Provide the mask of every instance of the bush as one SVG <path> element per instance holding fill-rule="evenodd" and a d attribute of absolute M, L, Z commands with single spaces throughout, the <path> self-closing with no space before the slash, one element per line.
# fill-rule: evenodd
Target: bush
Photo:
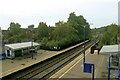
<path fill-rule="evenodd" d="M 51 50 L 59 50 L 60 48 L 60 42 L 55 40 L 51 40 L 53 41 L 50 41 L 47 43 L 47 47 Z"/>

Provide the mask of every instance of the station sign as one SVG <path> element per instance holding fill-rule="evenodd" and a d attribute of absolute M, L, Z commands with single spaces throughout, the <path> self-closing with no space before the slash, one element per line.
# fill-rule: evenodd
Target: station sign
<path fill-rule="evenodd" d="M 94 65 L 95 64 L 88 63 L 84 63 L 84 72 L 87 73 L 92 73 L 92 72 Z"/>

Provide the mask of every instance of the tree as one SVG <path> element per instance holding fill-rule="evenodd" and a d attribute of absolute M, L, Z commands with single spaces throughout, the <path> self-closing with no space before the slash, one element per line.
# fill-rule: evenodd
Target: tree
<path fill-rule="evenodd" d="M 40 22 L 38 26 L 37 33 L 37 39 L 41 41 L 43 38 L 48 37 L 49 33 L 48 32 L 48 28 L 46 24 L 47 23 L 41 22 Z"/>
<path fill-rule="evenodd" d="M 7 35 L 9 44 L 10 43 L 21 42 L 22 38 L 21 39 L 22 28 L 21 30 L 21 25 L 18 23 L 11 22 L 10 25 L 10 27 L 8 29 L 8 34 Z"/>
<path fill-rule="evenodd" d="M 55 41 L 59 41 L 61 46 L 66 45 L 68 45 L 76 42 L 79 41 L 79 37 L 76 33 L 76 30 L 71 26 L 72 25 L 68 23 L 64 23 L 59 21 L 56 26 L 55 30 L 53 32 L 53 38 Z"/>
<path fill-rule="evenodd" d="M 120 45 L 120 26 L 118 24 L 118 42 Z"/>
<path fill-rule="evenodd" d="M 69 17 L 67 21 L 67 22 L 60 21 L 56 23 L 55 22 L 55 27 L 50 27 L 50 26 L 48 27 L 46 23 L 42 22 L 39 23 L 38 28 L 34 28 L 34 25 L 29 25 L 27 29 L 22 29 L 20 24 L 18 23 L 11 22 L 10 27 L 8 29 L 8 37 L 6 36 L 4 37 L 8 38 L 9 42 L 9 43 L 25 41 L 29 41 L 34 38 L 34 40 L 40 43 L 42 47 L 46 48 L 50 48 L 54 46 L 64 46 L 68 47 L 69 46 L 77 43 L 83 40 L 84 34 L 84 26 L 87 26 L 85 27 L 86 33 L 86 37 L 88 40 L 90 33 L 89 35 L 90 31 L 90 30 L 88 22 L 84 18 L 82 15 L 76 16 L 77 15 L 74 12 L 70 13 Z"/>
<path fill-rule="evenodd" d="M 16 34 L 16 35 L 20 33 L 21 31 L 20 27 L 22 26 L 18 23 L 11 22 L 10 25 L 9 29 L 8 27 L 9 33 L 9 35 L 12 36 Z"/>
<path fill-rule="evenodd" d="M 117 39 L 119 34 L 119 28 L 118 25 L 115 24 L 107 25 L 107 26 L 105 26 L 99 29 L 100 32 L 101 32 L 101 36 L 100 36 L 101 38 L 100 38 L 100 46 L 103 46 L 103 45 L 113 45 L 113 44 L 117 44 Z M 100 30 L 100 29 L 102 29 Z"/>
<path fill-rule="evenodd" d="M 81 15 L 79 16 L 75 16 L 77 15 L 73 12 L 71 13 L 70 14 L 67 22 L 71 24 L 71 26 L 77 30 L 76 32 L 78 32 L 76 34 L 80 36 L 78 37 L 82 40 L 83 40 L 84 28 L 85 25 L 86 34 L 86 38 L 89 38 L 90 30 L 90 28 L 88 22 L 87 23 L 86 19 L 83 19 L 85 18 Z"/>

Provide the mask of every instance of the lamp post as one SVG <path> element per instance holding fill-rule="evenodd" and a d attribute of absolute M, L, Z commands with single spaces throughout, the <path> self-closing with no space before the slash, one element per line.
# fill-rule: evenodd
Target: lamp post
<path fill-rule="evenodd" d="M 85 62 L 85 41 L 86 37 L 85 26 L 84 27 L 84 52 L 83 56 L 84 54 L 83 65 Z"/>
<path fill-rule="evenodd" d="M 86 36 L 86 32 L 85 27 L 88 25 L 83 25 L 84 29 L 84 50 L 83 57 L 84 55 L 83 62 L 83 66 L 86 61 L 85 57 L 85 53 L 86 43 L 85 44 Z M 90 23 L 90 25 L 93 25 L 93 23 Z"/>
<path fill-rule="evenodd" d="M 32 59 L 34 59 L 34 50 L 33 46 L 34 48 L 33 43 L 33 33 L 34 25 L 31 25 L 27 27 L 30 29 L 31 35 L 31 47 L 30 51 L 32 55 Z"/>

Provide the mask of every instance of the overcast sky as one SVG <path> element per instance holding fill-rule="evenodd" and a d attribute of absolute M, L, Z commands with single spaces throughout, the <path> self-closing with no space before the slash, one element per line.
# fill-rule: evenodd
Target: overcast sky
<path fill-rule="evenodd" d="M 0 0 L 0 27 L 2 27 L 2 29 L 7 29 L 9 26 L 10 22 L 17 22 L 22 25 L 20 26 L 26 28 L 29 25 L 34 24 L 36 28 L 38 26 L 39 22 L 46 22 L 48 26 L 49 25 L 54 26 L 55 22 L 57 22 L 60 20 L 67 21 L 68 16 L 69 18 L 69 13 L 74 12 L 77 14 L 75 15 L 83 15 L 85 18 L 89 23 L 93 23 L 94 24 L 90 26 L 92 27 L 90 28 L 99 27 L 113 23 L 117 23 L 118 21 L 118 1 L 120 0 Z"/>

